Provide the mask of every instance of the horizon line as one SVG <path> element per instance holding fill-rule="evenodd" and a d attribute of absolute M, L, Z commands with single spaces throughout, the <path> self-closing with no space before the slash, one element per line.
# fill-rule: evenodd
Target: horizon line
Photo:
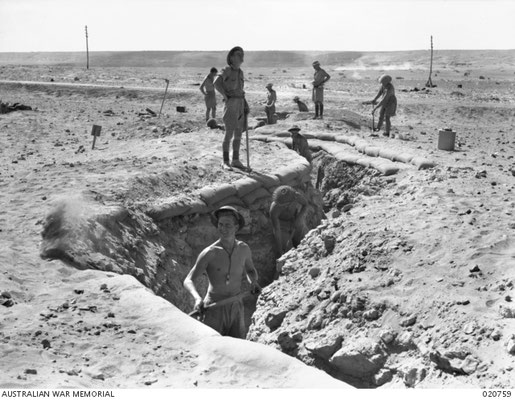
<path fill-rule="evenodd" d="M 425 51 L 431 51 L 431 49 L 415 49 L 393 50 L 271 50 L 273 49 L 265 50 L 245 50 L 246 53 L 261 52 L 309 52 L 332 53 L 358 52 L 365 53 L 387 53 L 402 52 Z M 110 52 L 114 53 L 119 52 L 164 52 L 211 52 L 227 52 L 227 49 L 217 50 L 189 50 L 182 49 L 178 50 L 94 50 L 90 50 L 89 53 L 93 53 Z M 34 50 L 28 51 L 0 51 L 0 54 L 4 54 L 15 53 L 19 54 L 24 53 L 85 53 L 87 50 L 42 50 L 40 51 Z M 454 48 L 452 49 L 433 49 L 433 51 L 514 51 L 515 48 L 497 49 L 488 48 L 468 49 L 458 49 Z"/>

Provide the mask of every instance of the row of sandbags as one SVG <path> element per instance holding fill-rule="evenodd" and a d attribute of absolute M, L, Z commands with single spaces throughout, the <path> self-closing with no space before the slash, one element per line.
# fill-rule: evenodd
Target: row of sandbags
<path fill-rule="evenodd" d="M 230 183 L 226 183 L 205 187 L 198 191 L 196 198 L 172 198 L 159 205 L 153 205 L 145 212 L 156 221 L 176 216 L 210 212 L 224 205 L 232 205 L 252 208 L 252 205 L 262 198 L 271 196 L 276 187 L 283 185 L 295 186 L 310 180 L 311 165 L 301 158 L 298 163 L 282 167 L 274 173 L 267 175 L 254 172 L 243 178 Z"/>

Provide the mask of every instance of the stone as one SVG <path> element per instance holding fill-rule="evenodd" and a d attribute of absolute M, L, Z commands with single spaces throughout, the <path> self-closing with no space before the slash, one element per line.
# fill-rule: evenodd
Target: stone
<path fill-rule="evenodd" d="M 474 321 L 468 323 L 464 326 L 463 330 L 466 334 L 471 335 L 476 329 L 476 325 Z"/>
<path fill-rule="evenodd" d="M 405 327 L 413 326 L 416 323 L 417 319 L 416 315 L 412 315 L 407 318 L 402 320 L 401 319 L 400 326 Z"/>
<path fill-rule="evenodd" d="M 464 374 L 460 367 L 455 364 L 456 363 L 451 363 L 450 359 L 444 356 L 439 352 L 435 350 L 435 351 L 430 352 L 429 357 L 430 361 L 436 364 L 437 368 L 445 372 L 459 374 Z"/>
<path fill-rule="evenodd" d="M 346 212 L 350 211 L 353 207 L 353 204 L 346 204 L 346 205 L 342 207 L 342 212 Z"/>
<path fill-rule="evenodd" d="M 393 376 L 393 374 L 391 370 L 387 369 L 381 369 L 374 377 L 374 381 L 375 385 L 380 386 L 381 386 L 388 382 L 392 380 Z"/>
<path fill-rule="evenodd" d="M 277 308 L 268 312 L 266 316 L 265 317 L 265 324 L 269 327 L 270 331 L 273 331 L 280 327 L 287 313 L 287 310 L 281 309 L 277 309 Z"/>
<path fill-rule="evenodd" d="M 463 372 L 468 375 L 470 375 L 474 373 L 477 369 L 480 363 L 480 360 L 479 360 L 474 357 L 470 355 L 469 354 L 463 361 L 460 367 Z"/>
<path fill-rule="evenodd" d="M 298 344 L 296 340 L 293 339 L 289 333 L 289 332 L 284 331 L 279 334 L 277 338 L 277 342 L 279 345 L 282 351 L 288 354 L 292 353 L 294 351 L 298 348 Z"/>
<path fill-rule="evenodd" d="M 323 320 L 324 320 L 323 315 L 320 311 L 318 312 L 317 312 L 309 319 L 307 328 L 310 330 L 317 330 L 321 328 Z"/>
<path fill-rule="evenodd" d="M 507 352 L 512 355 L 515 355 L 515 338 L 513 335 L 512 338 L 509 340 L 508 341 L 506 345 Z"/>
<path fill-rule="evenodd" d="M 50 342 L 48 339 L 43 339 L 41 342 L 42 345 L 44 349 L 50 348 L 51 347 Z"/>
<path fill-rule="evenodd" d="M 403 382 L 407 387 L 412 388 L 422 381 L 427 375 L 427 370 L 425 366 L 421 362 L 417 360 L 407 365 L 403 365 L 399 370 L 400 375 L 402 376 Z"/>
<path fill-rule="evenodd" d="M 502 318 L 515 318 L 515 308 L 504 306 L 501 305 L 499 308 L 499 312 Z"/>
<path fill-rule="evenodd" d="M 413 339 L 413 335 L 411 332 L 405 331 L 396 337 L 396 344 L 402 348 L 409 348 L 413 346 L 414 346 Z"/>
<path fill-rule="evenodd" d="M 341 291 L 337 291 L 333 292 L 330 298 L 332 302 L 337 303 L 335 302 L 340 302 L 341 297 L 342 293 Z M 345 301 L 344 299 L 343 302 Z"/>
<path fill-rule="evenodd" d="M 327 256 L 333 252 L 336 242 L 336 238 L 334 236 L 330 235 L 327 235 L 323 237 L 323 240 Z"/>
<path fill-rule="evenodd" d="M 376 320 L 378 319 L 380 315 L 378 311 L 375 309 L 370 309 L 372 310 L 368 310 L 363 313 L 363 317 L 368 320 L 373 321 L 371 320 Z"/>
<path fill-rule="evenodd" d="M 11 299 L 12 297 L 10 293 L 6 291 L 5 291 L 1 293 L 1 297 L 8 299 Z"/>
<path fill-rule="evenodd" d="M 311 277 L 314 278 L 318 276 L 319 276 L 320 272 L 320 268 L 316 267 L 312 267 L 308 272 Z"/>
<path fill-rule="evenodd" d="M 396 334 L 396 333 L 390 330 L 383 330 L 385 331 L 381 331 L 379 335 L 380 339 L 386 344 L 390 344 L 391 343 L 395 340 Z"/>
<path fill-rule="evenodd" d="M 359 378 L 370 377 L 375 375 L 383 366 L 386 359 L 386 355 L 377 342 L 371 340 L 366 338 L 359 338 L 338 350 L 330 359 L 329 363 L 333 366 L 340 372 L 344 374 Z"/>
<path fill-rule="evenodd" d="M 37 370 L 35 369 L 25 369 L 25 374 L 30 374 L 35 375 L 37 374 Z"/>
<path fill-rule="evenodd" d="M 502 333 L 499 329 L 495 329 L 492 333 L 490 337 L 495 341 L 497 341 L 501 338 L 502 334 Z"/>
<path fill-rule="evenodd" d="M 341 336 L 337 334 L 333 333 L 329 333 L 308 339 L 304 344 L 304 346 L 308 351 L 325 360 L 329 360 L 334 353 L 340 348 L 343 340 Z"/>

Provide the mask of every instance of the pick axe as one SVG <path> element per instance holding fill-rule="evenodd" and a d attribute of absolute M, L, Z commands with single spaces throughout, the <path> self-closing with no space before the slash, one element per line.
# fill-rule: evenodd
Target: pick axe
<path fill-rule="evenodd" d="M 161 106 L 158 117 L 159 118 L 161 114 L 162 110 L 166 97 L 167 91 L 169 84 L 169 80 L 167 79 L 165 79 L 166 85 L 165 91 Z"/>

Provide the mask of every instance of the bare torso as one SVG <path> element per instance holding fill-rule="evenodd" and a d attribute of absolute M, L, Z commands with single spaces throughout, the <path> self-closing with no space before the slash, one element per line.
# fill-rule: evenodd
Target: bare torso
<path fill-rule="evenodd" d="M 240 293 L 242 277 L 245 269 L 245 261 L 248 255 L 248 246 L 243 242 L 236 240 L 232 251 L 224 249 L 219 240 L 210 246 L 207 255 L 209 260 L 206 269 L 210 284 L 208 290 L 208 295 L 214 298 L 222 298 L 234 296 Z"/>

